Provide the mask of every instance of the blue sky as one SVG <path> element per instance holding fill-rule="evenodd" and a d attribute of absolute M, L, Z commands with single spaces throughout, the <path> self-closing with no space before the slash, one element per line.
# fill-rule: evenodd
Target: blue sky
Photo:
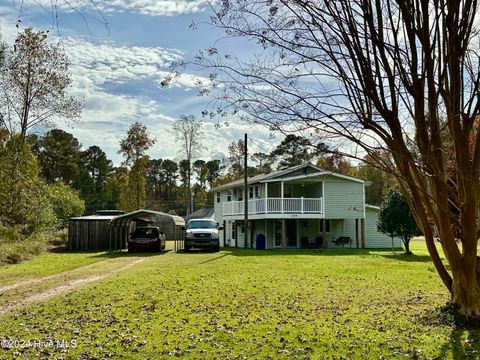
<path fill-rule="evenodd" d="M 18 31 L 30 26 L 37 30 L 48 30 L 55 36 L 60 36 L 72 64 L 70 69 L 74 80 L 72 93 L 86 101 L 81 121 L 73 126 L 60 122 L 59 127 L 74 134 L 85 148 L 91 145 L 99 145 L 118 166 L 122 158 L 117 154 L 118 144 L 132 122 L 141 121 L 147 125 L 157 141 L 148 154 L 153 158 L 170 158 L 179 161 L 178 150 L 171 128 L 172 122 L 182 114 L 191 114 L 200 119 L 200 112 L 206 108 L 208 99 L 199 97 L 194 84 L 197 78 L 207 76 L 188 69 L 169 89 L 161 88 L 159 83 L 168 71 L 171 62 L 190 58 L 199 50 L 211 46 L 223 33 L 205 24 L 210 15 L 208 5 L 202 0 L 68 0 L 0 0 L 0 31 L 3 39 L 11 44 Z M 246 131 L 254 141 L 250 144 L 252 152 L 270 150 L 282 138 L 269 139 L 269 131 L 262 127 L 255 128 L 231 118 L 228 127 L 215 128 L 213 120 L 204 123 L 205 148 L 199 156 L 204 159 L 218 158 L 227 153 L 228 144 L 243 137 Z M 223 43 L 223 50 L 245 56 L 249 50 L 248 43 Z M 51 4 L 57 4 L 58 27 L 52 15 Z M 195 31 L 188 27 L 193 22 L 199 25 Z M 20 18 L 19 29 L 15 26 Z M 68 4 L 75 6 L 74 11 Z"/>

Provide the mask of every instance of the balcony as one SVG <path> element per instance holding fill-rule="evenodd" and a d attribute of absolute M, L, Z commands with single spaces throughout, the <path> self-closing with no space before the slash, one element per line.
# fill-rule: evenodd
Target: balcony
<path fill-rule="evenodd" d="M 261 214 L 319 214 L 323 213 L 323 198 L 261 198 L 259 199 L 252 199 L 248 200 L 248 212 L 250 215 Z M 240 215 L 244 214 L 244 201 L 232 201 L 223 203 L 223 215 L 226 216 Z"/>

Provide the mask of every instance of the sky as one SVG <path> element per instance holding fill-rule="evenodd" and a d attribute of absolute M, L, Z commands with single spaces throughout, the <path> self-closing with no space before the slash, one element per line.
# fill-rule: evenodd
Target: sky
<path fill-rule="evenodd" d="M 32 27 L 35 31 L 48 30 L 52 41 L 60 39 L 71 62 L 70 70 L 73 78 L 71 93 L 84 101 L 84 107 L 80 121 L 74 125 L 58 121 L 58 127 L 73 134 L 81 143 L 84 149 L 94 144 L 100 146 L 115 165 L 119 165 L 123 159 L 118 153 L 120 139 L 124 138 L 130 125 L 137 120 L 146 124 L 157 143 L 147 153 L 152 158 L 169 158 L 177 161 L 181 159 L 171 124 L 183 114 L 192 115 L 203 120 L 204 148 L 198 157 L 207 160 L 220 159 L 227 154 L 227 147 L 232 142 L 242 138 L 246 132 L 252 140 L 249 144 L 249 153 L 269 151 L 283 139 L 278 136 L 272 139 L 268 128 L 242 123 L 237 119 L 229 119 L 229 126 L 215 127 L 216 120 L 202 119 L 201 111 L 209 107 L 210 99 L 199 96 L 195 83 L 199 79 L 204 79 L 207 75 L 188 68 L 169 88 L 162 88 L 159 83 L 169 73 L 171 62 L 190 59 L 200 50 L 211 46 L 223 35 L 220 31 L 207 24 L 212 12 L 205 0 L 0 0 L 0 33 L 3 40 L 10 44 L 25 27 Z M 239 55 L 248 55 L 249 47 L 247 43 L 224 43 L 225 51 L 233 51 Z M 189 26 L 196 23 L 195 30 Z"/>

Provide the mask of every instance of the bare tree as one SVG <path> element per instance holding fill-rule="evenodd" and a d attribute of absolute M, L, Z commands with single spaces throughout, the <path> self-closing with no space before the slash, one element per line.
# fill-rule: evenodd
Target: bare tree
<path fill-rule="evenodd" d="M 291 1 L 277 0 L 221 1 L 214 6 L 213 23 L 226 31 L 226 38 L 246 37 L 257 42 L 260 51 L 247 62 L 220 52 L 221 44 L 200 53 L 195 62 L 211 71 L 210 81 L 202 92 L 216 91 L 215 113 L 225 113 L 231 109 L 271 128 L 299 133 L 321 134 L 345 140 L 364 151 L 357 157 L 368 156 L 379 167 L 395 175 L 422 231 L 435 268 L 461 312 L 469 316 L 480 316 L 480 262 L 477 257 L 477 242 L 480 225 L 480 137 L 473 124 L 479 112 L 480 61 L 478 51 L 478 1 L 347 0 Z M 455 182 L 447 175 L 444 137 L 451 138 L 457 169 Z M 434 227 L 438 232 L 450 270 L 442 262 L 434 242 Z M 460 230 L 460 245 L 452 230 L 456 224 Z M 457 209 L 458 217 L 450 217 L 452 206 Z M 387 152 L 389 157 L 377 155 Z"/>
<path fill-rule="evenodd" d="M 176 136 L 176 140 L 181 146 L 181 153 L 187 162 L 187 187 L 188 191 L 187 210 L 187 214 L 193 212 L 191 200 L 192 196 L 191 182 L 192 162 L 198 154 L 198 153 L 202 148 L 203 131 L 202 133 L 202 122 L 196 120 L 193 115 L 181 115 L 180 118 L 173 123 L 173 129 Z"/>
<path fill-rule="evenodd" d="M 75 119 L 79 117 L 82 105 L 76 98 L 68 95 L 69 90 L 72 80 L 68 70 L 69 63 L 63 50 L 59 45 L 52 45 L 47 42 L 47 33 L 42 31 L 35 33 L 31 28 L 27 28 L 17 36 L 13 49 L 6 53 L 5 67 L 1 77 L 1 113 L 0 124 L 9 131 L 11 138 L 14 134 L 19 133 L 22 147 L 28 131 L 33 127 L 39 125 L 48 125 L 59 118 Z"/>

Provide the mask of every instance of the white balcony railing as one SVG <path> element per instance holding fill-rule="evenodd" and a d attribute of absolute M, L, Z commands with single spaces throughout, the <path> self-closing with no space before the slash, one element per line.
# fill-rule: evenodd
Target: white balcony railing
<path fill-rule="evenodd" d="M 258 199 L 252 199 L 248 200 L 248 214 L 282 214 L 286 213 L 288 214 L 317 213 L 323 213 L 323 205 L 322 198 L 262 198 Z M 223 203 L 223 214 L 228 216 L 231 215 L 239 215 L 244 214 L 244 201 L 232 201 Z"/>

